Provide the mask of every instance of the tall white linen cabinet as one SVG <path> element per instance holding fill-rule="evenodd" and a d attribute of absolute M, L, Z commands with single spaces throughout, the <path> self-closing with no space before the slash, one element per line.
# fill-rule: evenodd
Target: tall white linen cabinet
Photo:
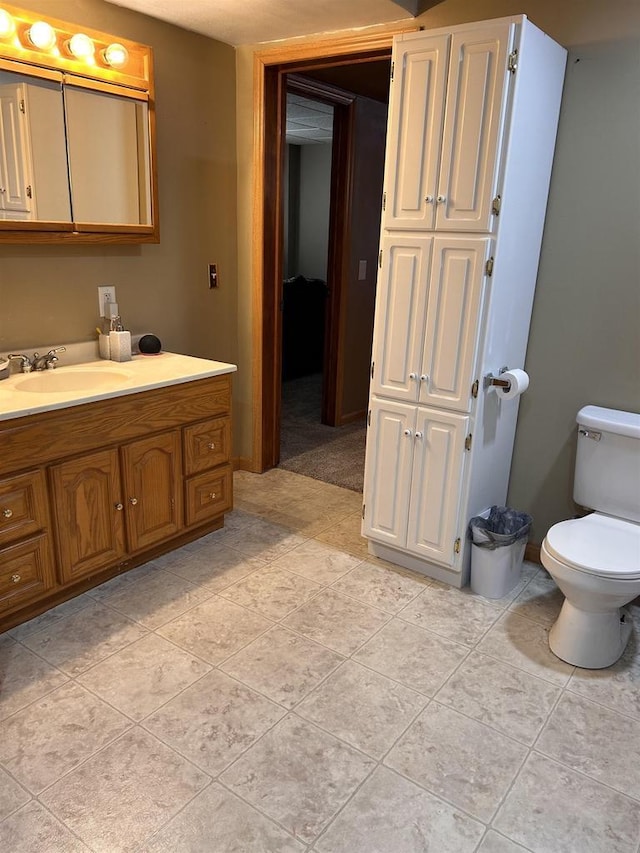
<path fill-rule="evenodd" d="M 401 35 L 394 41 L 370 392 L 362 528 L 374 555 L 460 587 L 468 581 L 470 548 L 467 531 L 470 518 L 506 500 L 519 399 L 501 399 L 493 387 L 485 387 L 485 376 L 524 365 L 566 61 L 566 51 L 521 15 L 455 27 Z"/>

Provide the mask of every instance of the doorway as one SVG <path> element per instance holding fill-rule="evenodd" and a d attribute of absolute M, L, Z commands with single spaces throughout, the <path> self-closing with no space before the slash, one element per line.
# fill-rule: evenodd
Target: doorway
<path fill-rule="evenodd" d="M 352 90 L 358 86 L 353 80 L 372 81 L 376 75 L 371 72 L 382 63 L 385 67 L 385 89 L 387 93 L 392 33 L 380 36 L 327 43 L 323 50 L 317 47 L 314 55 L 291 59 L 291 48 L 262 55 L 258 69 L 263 81 L 260 121 L 264 129 L 263 146 L 257 176 L 263 199 L 257 217 L 262 226 L 263 237 L 261 257 L 255 259 L 256 290 L 259 297 L 259 338 L 262 342 L 259 374 L 255 376 L 254 401 L 257 405 L 254 433 L 258 458 L 256 468 L 262 471 L 279 463 L 280 440 L 282 352 L 280 346 L 282 332 L 283 220 L 282 212 L 284 171 L 283 140 L 287 82 L 304 76 L 307 86 L 335 90 L 344 99 L 335 110 L 343 116 L 335 123 L 334 156 L 331 199 L 332 227 L 327 272 L 329 291 L 325 318 L 327 329 L 325 344 L 322 420 L 326 423 L 341 424 L 365 415 L 371 337 L 359 353 L 364 360 L 365 396 L 359 410 L 344 406 L 345 383 L 349 385 L 351 378 L 344 370 L 346 347 L 350 330 L 347 323 L 349 302 L 356 299 L 356 310 L 352 305 L 351 315 L 357 317 L 362 292 L 353 294 L 344 284 L 368 275 L 375 281 L 375 258 L 362 262 L 360 246 L 352 256 L 351 210 L 354 173 L 358 164 L 353 155 L 359 148 L 353 144 L 355 105 L 358 97 Z M 349 365 L 353 366 L 358 357 L 351 341 L 349 345 Z M 382 198 L 379 191 L 375 214 L 377 233 Z M 348 267 L 356 258 L 356 273 Z M 345 85 L 343 78 L 350 75 L 352 79 Z"/>

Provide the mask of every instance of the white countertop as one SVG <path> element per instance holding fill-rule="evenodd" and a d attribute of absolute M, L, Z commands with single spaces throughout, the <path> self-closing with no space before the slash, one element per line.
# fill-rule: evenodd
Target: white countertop
<path fill-rule="evenodd" d="M 82 404 L 234 372 L 238 369 L 232 364 L 166 352 L 153 355 L 134 355 L 131 361 L 119 363 L 107 360 L 96 360 L 28 374 L 15 374 L 0 382 L 0 420 L 6 420 L 57 409 L 66 408 Z"/>

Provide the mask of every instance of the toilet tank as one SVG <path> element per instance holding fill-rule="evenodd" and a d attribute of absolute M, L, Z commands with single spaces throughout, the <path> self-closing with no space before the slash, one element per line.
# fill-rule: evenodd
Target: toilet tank
<path fill-rule="evenodd" d="M 631 413 L 589 405 L 580 410 L 576 418 L 578 426 L 577 449 L 573 496 L 576 504 L 620 518 L 640 522 L 640 414 Z"/>

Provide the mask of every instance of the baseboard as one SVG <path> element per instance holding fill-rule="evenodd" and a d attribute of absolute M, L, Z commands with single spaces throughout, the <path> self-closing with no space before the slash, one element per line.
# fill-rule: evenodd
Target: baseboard
<path fill-rule="evenodd" d="M 256 468 L 252 459 L 245 457 L 233 457 L 231 461 L 233 470 L 235 471 L 238 470 L 247 471 L 255 473 L 260 473 Z"/>
<path fill-rule="evenodd" d="M 354 422 L 358 420 L 364 420 L 367 415 L 367 408 L 359 411 L 354 412 L 341 416 L 340 421 L 340 427 L 350 423 Z"/>
<path fill-rule="evenodd" d="M 525 549 L 524 559 L 529 562 L 532 562 L 541 564 L 540 554 L 541 550 L 541 545 L 532 542 L 528 542 Z"/>

